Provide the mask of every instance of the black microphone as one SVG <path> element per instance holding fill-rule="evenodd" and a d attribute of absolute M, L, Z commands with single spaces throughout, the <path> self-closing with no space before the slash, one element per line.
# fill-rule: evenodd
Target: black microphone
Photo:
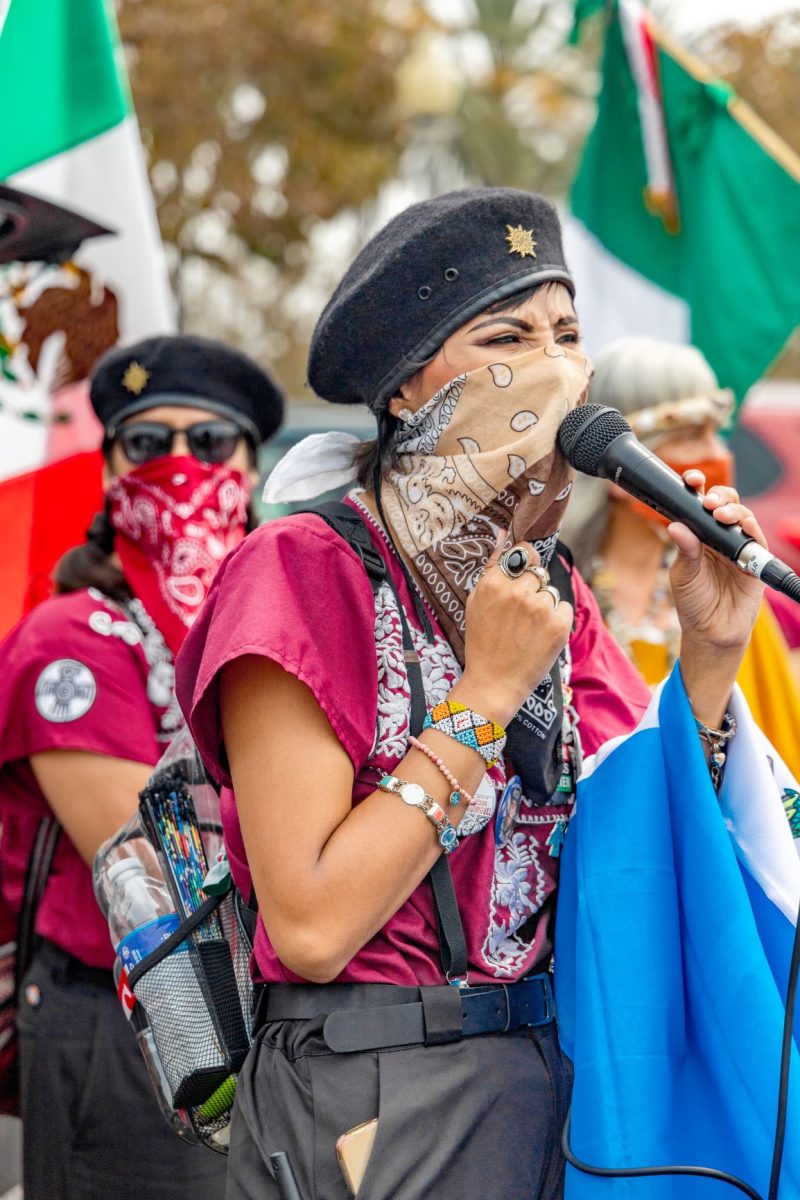
<path fill-rule="evenodd" d="M 671 521 L 679 521 L 689 527 L 702 543 L 770 586 L 800 603 L 800 578 L 785 564 L 743 531 L 739 525 L 723 525 L 703 506 L 700 494 L 688 486 L 679 475 L 639 442 L 622 414 L 614 408 L 589 403 L 571 411 L 563 420 L 558 433 L 558 447 L 573 467 L 585 474 L 605 477 Z"/>

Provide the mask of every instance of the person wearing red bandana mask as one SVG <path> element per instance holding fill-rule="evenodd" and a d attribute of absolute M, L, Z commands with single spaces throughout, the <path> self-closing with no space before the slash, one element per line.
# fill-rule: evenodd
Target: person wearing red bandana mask
<path fill-rule="evenodd" d="M 668 522 L 646 505 L 604 480 L 578 477 L 564 531 L 575 558 L 592 587 L 607 626 L 652 688 L 669 673 L 680 651 L 681 630 L 667 575 L 675 551 L 666 531 Z M 621 409 L 639 439 L 679 474 L 690 468 L 704 472 L 706 491 L 734 485 L 734 461 L 722 435 L 733 419 L 733 395 L 719 387 L 714 373 L 698 348 L 643 338 L 626 338 L 609 345 L 596 357 L 591 400 Z M 754 717 L 795 775 L 800 771 L 800 692 L 792 674 L 788 646 L 770 607 L 763 602 L 737 677 Z"/>
<path fill-rule="evenodd" d="M 175 1138 L 162 1117 L 141 1055 L 115 992 L 107 921 L 93 897 L 91 867 L 96 848 L 128 819 L 156 761 L 183 721 L 174 696 L 174 658 L 198 614 L 221 561 L 247 535 L 250 494 L 258 479 L 257 450 L 281 426 L 283 395 L 270 375 L 245 355 L 209 339 L 182 335 L 157 337 L 108 352 L 94 368 L 90 399 L 103 428 L 105 506 L 88 531 L 86 543 L 69 552 L 56 567 L 56 596 L 35 608 L 0 645 L 4 685 L 0 708 L 0 884 L 3 902 L 19 911 L 33 844 L 48 820 L 59 834 L 36 919 L 38 947 L 21 986 L 19 1016 L 24 1192 L 27 1200 L 106 1200 L 122 1181 L 141 1200 L 221 1199 L 225 1189 L 225 1160 Z"/>

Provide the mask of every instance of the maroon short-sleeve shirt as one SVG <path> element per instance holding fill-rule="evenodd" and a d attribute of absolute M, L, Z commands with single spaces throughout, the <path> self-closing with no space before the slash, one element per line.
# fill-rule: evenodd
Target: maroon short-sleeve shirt
<path fill-rule="evenodd" d="M 249 892 L 250 878 L 222 738 L 218 686 L 224 665 L 243 655 L 258 654 L 271 659 L 309 686 L 354 766 L 353 804 L 374 790 L 377 779 L 406 755 L 408 734 L 408 685 L 392 596 L 374 596 L 366 573 L 354 551 L 317 516 L 303 514 L 272 522 L 250 534 L 222 565 L 200 615 L 184 643 L 177 662 L 177 695 L 205 762 L 223 788 L 223 825 L 234 878 L 242 891 Z M 557 865 L 547 849 L 547 837 L 568 809 L 559 805 L 523 813 L 508 845 L 497 846 L 492 819 L 462 839 L 450 862 L 466 936 L 472 982 L 519 978 L 546 956 L 552 933 L 552 904 L 546 904 L 556 887 Z M 584 753 L 592 753 L 604 741 L 632 729 L 650 701 L 649 690 L 607 632 L 590 591 L 577 573 L 573 576 L 576 616 L 571 648 L 571 683 Z M 436 927 L 429 886 L 424 882 L 344 969 L 340 981 L 427 985 L 442 981 Z M 442 699 L 461 671 L 434 618 L 435 645 L 426 647 L 398 561 L 374 524 L 369 529 L 408 617 L 421 660 L 428 704 Z M 255 947 L 255 977 L 267 981 L 295 980 L 276 956 L 259 917 Z M 547 907 L 536 933 L 528 942 L 516 933 L 525 917 Z M 265 793 L 264 804 L 279 802 Z M 394 798 L 386 796 L 389 817 Z M 264 736 L 281 736 L 265 727 Z"/>
<path fill-rule="evenodd" d="M 16 912 L 21 902 L 28 859 L 40 820 L 52 813 L 30 767 L 30 755 L 51 750 L 79 750 L 154 765 L 162 751 L 158 741 L 160 708 L 148 699 L 149 668 L 140 637 L 123 610 L 92 589 L 44 601 L 11 632 L 0 647 L 0 823 L 0 885 L 3 897 Z M 62 830 L 37 920 L 37 932 L 90 966 L 110 968 L 114 960 L 107 924 L 93 896 L 91 872 Z"/>

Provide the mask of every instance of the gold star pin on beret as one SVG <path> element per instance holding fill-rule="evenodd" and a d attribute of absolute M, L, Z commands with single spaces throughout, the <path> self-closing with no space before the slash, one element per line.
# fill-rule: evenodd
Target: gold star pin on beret
<path fill-rule="evenodd" d="M 124 388 L 133 394 L 137 396 L 142 392 L 149 380 L 150 374 L 143 365 L 134 360 L 127 367 L 121 381 Z"/>
<path fill-rule="evenodd" d="M 505 239 L 509 244 L 509 254 L 517 254 L 523 257 L 529 256 L 536 257 L 535 248 L 536 243 L 533 238 L 533 230 L 524 230 L 521 226 L 513 227 L 506 224 L 507 234 Z"/>

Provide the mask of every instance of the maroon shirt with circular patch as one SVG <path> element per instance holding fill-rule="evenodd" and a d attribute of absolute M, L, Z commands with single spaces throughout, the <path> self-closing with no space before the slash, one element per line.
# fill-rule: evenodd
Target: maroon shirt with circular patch
<path fill-rule="evenodd" d="M 0 893 L 15 913 L 19 910 L 29 856 L 40 821 L 52 813 L 30 767 L 30 755 L 49 750 L 79 750 L 155 765 L 164 747 L 159 741 L 159 718 L 165 710 L 150 703 L 147 692 L 149 668 L 138 631 L 121 609 L 93 589 L 47 600 L 31 612 L 0 645 L 0 852 Z M 66 834 L 62 830 L 36 923 L 37 932 L 89 966 L 111 968 L 114 956 L 106 920 L 94 899 L 91 872 Z"/>

